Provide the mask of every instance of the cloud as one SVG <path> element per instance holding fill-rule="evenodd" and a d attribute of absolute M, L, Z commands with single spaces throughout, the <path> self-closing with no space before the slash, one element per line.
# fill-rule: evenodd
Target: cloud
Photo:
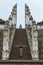
<path fill-rule="evenodd" d="M 40 21 L 43 20 L 43 0 L 26 0 L 26 2 L 28 5 L 30 9 L 31 13 L 33 17 L 36 21 Z"/>
<path fill-rule="evenodd" d="M 22 2 L 26 1 L 26 2 L 28 5 L 30 9 L 31 13 L 36 21 L 39 21 L 43 19 L 43 0 L 26 0 L 22 0 Z M 20 2 L 21 0 L 0 0 L 0 17 L 6 19 L 8 18 L 10 14 L 13 7 L 17 1 Z"/>

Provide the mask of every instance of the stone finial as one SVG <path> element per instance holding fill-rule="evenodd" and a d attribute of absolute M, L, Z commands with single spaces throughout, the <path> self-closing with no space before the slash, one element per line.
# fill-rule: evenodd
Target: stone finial
<path fill-rule="evenodd" d="M 34 19 L 32 22 L 35 26 L 36 22 Z"/>
<path fill-rule="evenodd" d="M 32 14 L 29 19 L 29 20 L 33 20 Z"/>
<path fill-rule="evenodd" d="M 22 25 L 20 24 L 19 28 L 22 29 Z"/>
<path fill-rule="evenodd" d="M 9 20 L 12 20 L 11 14 L 9 17 Z"/>

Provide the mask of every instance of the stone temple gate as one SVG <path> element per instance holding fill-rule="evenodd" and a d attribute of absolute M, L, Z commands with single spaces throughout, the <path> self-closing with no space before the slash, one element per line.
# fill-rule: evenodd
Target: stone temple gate
<path fill-rule="evenodd" d="M 37 61 L 41 60 L 39 59 L 43 60 L 43 53 L 42 49 L 43 45 L 42 42 L 43 38 L 42 39 L 43 35 L 43 21 L 39 23 L 36 24 L 36 21 L 34 21 L 32 15 L 31 15 L 29 7 L 25 4 L 25 28 L 22 28 L 21 24 L 20 27 L 20 28 L 15 27 L 17 26 L 17 4 L 14 6 L 13 7 L 11 14 L 8 19 L 9 20 L 3 21 L 5 20 L 0 19 L 0 60 L 8 60 L 9 63 L 11 62 L 9 61 L 10 59 L 12 62 L 13 63 L 17 61 L 18 62 L 24 63 L 23 62 L 25 63 L 26 61 L 28 63 L 29 60 L 31 60 L 30 62 L 34 63 L 32 61 L 35 61 L 33 60 Z M 41 40 L 40 38 L 41 36 Z M 40 45 L 41 43 L 42 45 Z M 12 61 L 13 59 L 14 61 Z"/>
<path fill-rule="evenodd" d="M 32 15 L 31 15 L 29 7 L 25 4 L 25 30 L 26 30 L 27 38 L 28 39 L 28 44 L 29 44 L 30 50 L 31 51 L 30 54 L 32 57 L 33 60 L 38 60 L 38 40 L 37 39 L 38 32 L 36 31 L 36 25 L 35 24 L 36 24 L 35 21 L 33 21 Z M 16 31 L 16 24 L 17 24 L 17 4 L 15 6 L 14 5 L 10 16 L 9 16 L 8 22 L 6 23 L 6 26 L 9 26 L 7 28 L 5 27 L 7 30 L 4 31 L 3 33 L 4 34 L 4 38 L 3 38 L 4 40 L 3 40 L 3 55 L 2 55 L 2 58 L 4 60 L 4 59 L 8 59 L 9 58 L 9 54 L 11 51 L 10 51 L 13 42 L 13 39 L 15 35 L 15 33 L 18 34 L 17 37 L 20 34 L 16 33 L 17 31 Z M 21 32 L 18 31 L 20 33 L 22 33 L 24 31 L 21 29 L 22 31 Z M 5 48 L 4 45 L 6 45 L 6 49 Z M 19 43 L 21 43 L 21 42 L 19 42 Z M 35 33 L 34 30 L 35 30 Z M 22 46 L 24 45 L 25 46 L 24 44 Z M 20 46 L 20 44 L 19 45 Z M 6 52 L 6 51 L 8 51 Z M 25 32 L 24 33 L 25 33 Z M 5 33 L 6 33 L 6 34 Z M 23 35 L 23 34 L 22 34 Z M 21 36 L 21 35 L 20 35 Z M 24 38 L 25 38 L 25 37 Z M 17 40 L 16 40 L 17 41 Z M 20 41 L 20 40 L 19 40 Z M 24 40 L 25 41 L 25 40 Z M 14 43 L 15 43 L 15 42 Z M 17 42 L 18 43 L 18 42 Z M 25 43 L 25 42 L 24 42 Z M 6 55 L 7 54 L 7 55 Z"/>
<path fill-rule="evenodd" d="M 17 25 L 17 3 L 15 6 L 14 5 L 10 16 L 9 17 L 9 22 L 10 20 L 9 25 Z M 32 21 L 30 20 L 33 20 L 32 15 L 31 15 L 29 7 L 25 4 L 25 13 L 24 11 L 25 15 L 25 28 L 27 24 L 28 26 L 29 24 L 32 25 Z M 19 22 L 18 21 L 18 23 L 19 23 Z"/>

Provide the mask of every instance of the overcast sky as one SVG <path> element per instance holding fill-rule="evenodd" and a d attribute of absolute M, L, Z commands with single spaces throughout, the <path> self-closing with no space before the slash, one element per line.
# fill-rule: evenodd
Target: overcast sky
<path fill-rule="evenodd" d="M 24 3 L 25 1 L 28 5 L 32 15 L 34 19 L 35 21 L 36 19 L 36 23 L 38 21 L 39 23 L 42 19 L 43 21 L 43 0 L 0 0 L 0 18 L 5 19 L 5 20 L 8 19 L 8 18 L 11 13 L 12 9 L 16 2 L 20 3 L 23 2 Z M 19 25 L 20 23 L 20 22 L 18 23 Z M 22 25 L 23 23 L 24 22 L 21 23 Z M 21 8 L 21 10 L 22 10 L 22 9 Z"/>

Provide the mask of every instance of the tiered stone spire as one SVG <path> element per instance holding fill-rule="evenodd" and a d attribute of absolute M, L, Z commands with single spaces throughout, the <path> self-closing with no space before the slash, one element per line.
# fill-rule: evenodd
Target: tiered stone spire
<path fill-rule="evenodd" d="M 30 11 L 29 6 L 28 7 L 25 3 L 25 27 L 28 27 L 28 25 L 32 25 L 33 18 Z"/>
<path fill-rule="evenodd" d="M 17 17 L 17 3 L 15 6 L 14 5 L 10 16 L 9 17 L 9 25 L 11 26 L 12 25 L 16 27 Z"/>

